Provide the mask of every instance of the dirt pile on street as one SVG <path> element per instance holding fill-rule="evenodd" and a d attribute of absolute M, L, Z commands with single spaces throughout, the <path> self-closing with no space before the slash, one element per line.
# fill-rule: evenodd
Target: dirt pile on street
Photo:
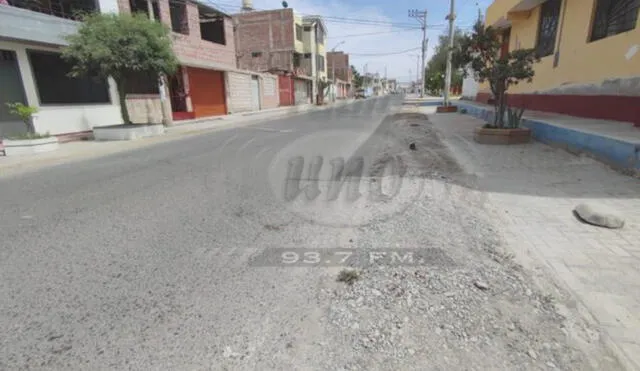
<path fill-rule="evenodd" d="M 408 254 L 424 249 L 438 249 L 447 259 L 426 260 L 414 266 L 397 261 L 395 265 L 383 264 L 369 264 L 364 268 L 355 265 L 360 274 L 351 285 L 336 283 L 337 288 L 324 290 L 321 297 L 331 303 L 325 319 L 333 340 L 323 345 L 327 367 L 349 370 L 532 370 L 554 369 L 575 370 L 601 369 L 614 370 L 620 368 L 616 362 L 607 363 L 607 355 L 594 340 L 594 352 L 588 356 L 593 360 L 604 360 L 599 364 L 590 363 L 585 354 L 569 340 L 574 337 L 587 338 L 590 331 L 582 322 L 560 315 L 556 309 L 553 296 L 538 291 L 526 272 L 512 260 L 499 238 L 485 211 L 486 197 L 474 189 L 472 177 L 465 173 L 447 150 L 424 115 L 412 113 L 395 114 L 377 130 L 392 139 L 380 147 L 380 142 L 364 144 L 359 153 L 378 158 L 400 155 L 406 160 L 405 177 L 424 180 L 423 196 L 401 215 L 360 227 L 353 239 L 353 248 L 369 250 L 405 248 Z M 415 142 L 415 151 L 408 148 Z"/>

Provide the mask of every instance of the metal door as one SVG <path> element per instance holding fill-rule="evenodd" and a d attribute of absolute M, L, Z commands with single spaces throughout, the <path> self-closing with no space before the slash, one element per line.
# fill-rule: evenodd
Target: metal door
<path fill-rule="evenodd" d="M 257 76 L 252 76 L 251 85 L 252 110 L 252 111 L 256 111 L 260 110 L 260 92 L 259 81 Z"/>
<path fill-rule="evenodd" d="M 223 72 L 219 71 L 195 68 L 188 68 L 190 94 L 193 109 L 196 118 L 221 115 L 227 115 L 225 91 Z"/>
<path fill-rule="evenodd" d="M 21 120 L 10 114 L 6 103 L 21 103 L 26 104 L 26 98 L 15 51 L 4 50 L 0 50 L 0 138 L 4 136 L 22 134 L 27 132 L 27 127 Z"/>

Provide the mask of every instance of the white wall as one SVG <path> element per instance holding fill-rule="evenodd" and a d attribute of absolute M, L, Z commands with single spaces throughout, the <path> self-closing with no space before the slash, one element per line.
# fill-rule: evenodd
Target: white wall
<path fill-rule="evenodd" d="M 101 13 L 119 13 L 119 9 L 118 2 L 117 0 L 98 0 L 99 7 Z"/>
<path fill-rule="evenodd" d="M 229 99 L 228 110 L 233 114 L 250 111 L 252 110 L 251 74 L 247 74 L 232 72 L 228 72 L 229 90 Z"/>
<path fill-rule="evenodd" d="M 16 53 L 28 105 L 40 108 L 38 114 L 34 119 L 34 125 L 37 132 L 43 133 L 48 132 L 53 135 L 90 131 L 94 127 L 121 124 L 122 122 L 119 108 L 117 91 L 114 82 L 109 80 L 111 104 L 69 105 L 40 105 L 33 75 L 26 51 L 26 48 L 51 51 L 61 51 L 57 48 L 30 45 L 14 42 L 0 41 L 0 49 L 12 50 Z"/>
<path fill-rule="evenodd" d="M 475 100 L 479 88 L 479 84 L 473 77 L 472 71 L 468 70 L 468 76 L 463 80 L 462 89 L 462 97 L 468 99 Z"/>

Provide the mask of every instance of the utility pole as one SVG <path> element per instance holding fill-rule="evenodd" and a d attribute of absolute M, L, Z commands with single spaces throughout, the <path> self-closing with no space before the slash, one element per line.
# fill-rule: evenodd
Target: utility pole
<path fill-rule="evenodd" d="M 454 44 L 454 32 L 455 10 L 455 0 L 450 0 L 450 12 L 447 18 L 449 22 L 449 46 L 447 54 L 446 72 L 445 79 L 444 104 L 445 107 L 450 106 L 450 93 L 452 74 L 452 55 Z"/>
<path fill-rule="evenodd" d="M 426 32 L 426 28 L 427 10 L 420 11 L 416 9 L 412 9 L 414 10 L 409 10 L 409 18 L 416 18 L 420 24 L 423 32 L 423 36 L 421 44 L 421 49 L 422 53 L 421 58 L 422 62 L 421 63 L 421 67 L 422 85 L 420 89 L 420 96 L 424 98 L 424 93 L 425 61 L 425 57 L 427 41 Z"/>

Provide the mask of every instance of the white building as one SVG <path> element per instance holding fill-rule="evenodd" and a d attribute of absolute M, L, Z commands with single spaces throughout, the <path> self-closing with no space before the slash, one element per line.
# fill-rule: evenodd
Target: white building
<path fill-rule="evenodd" d="M 39 108 L 39 112 L 34 119 L 35 132 L 57 135 L 62 139 L 89 133 L 93 127 L 120 124 L 121 122 L 117 91 L 112 81 L 96 81 L 87 77 L 71 78 L 67 76 L 71 66 L 60 58 L 61 47 L 66 44 L 63 36 L 76 32 L 79 23 L 72 18 L 75 10 L 111 12 L 118 12 L 117 0 L 110 0 L 65 2 L 65 7 L 34 8 L 34 2 L 26 0 L 0 1 L 0 137 L 24 133 L 26 129 L 25 125 L 8 113 L 6 102 L 18 102 Z"/>

